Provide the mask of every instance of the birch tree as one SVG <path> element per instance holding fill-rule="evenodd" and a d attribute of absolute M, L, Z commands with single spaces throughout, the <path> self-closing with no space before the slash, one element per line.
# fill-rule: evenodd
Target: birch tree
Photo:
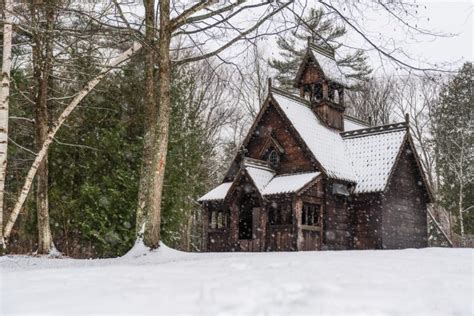
<path fill-rule="evenodd" d="M 3 32 L 3 48 L 2 65 L 0 95 L 0 246 L 4 248 L 3 220 L 4 208 L 3 210 L 4 200 L 4 192 L 6 176 L 7 155 L 8 141 L 9 100 L 10 86 L 11 50 L 12 52 L 12 17 L 11 13 L 13 6 L 12 0 L 4 0 L 4 6 L 3 15 L 4 19 Z"/>

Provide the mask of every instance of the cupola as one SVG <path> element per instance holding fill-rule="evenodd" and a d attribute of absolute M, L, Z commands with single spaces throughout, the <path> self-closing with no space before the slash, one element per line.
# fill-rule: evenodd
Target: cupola
<path fill-rule="evenodd" d="M 342 72 L 336 62 L 334 55 L 334 49 L 328 46 L 323 47 L 313 44 L 308 41 L 308 46 L 302 62 L 298 70 L 295 80 L 295 87 L 299 89 L 301 97 L 311 102 L 312 108 L 324 123 L 329 127 L 344 131 L 344 113 L 345 109 L 344 102 L 344 88 L 348 86 L 346 77 Z"/>

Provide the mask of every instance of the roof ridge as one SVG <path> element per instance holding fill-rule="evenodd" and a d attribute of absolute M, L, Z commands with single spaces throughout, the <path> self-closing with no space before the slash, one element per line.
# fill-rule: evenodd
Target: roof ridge
<path fill-rule="evenodd" d="M 314 43 L 310 43 L 309 46 L 310 49 L 313 49 L 320 54 L 332 59 L 333 60 L 335 60 L 335 50 L 331 47 L 325 47 L 317 45 Z"/>
<path fill-rule="evenodd" d="M 254 167 L 259 169 L 263 169 L 271 172 L 275 174 L 276 173 L 274 169 L 270 167 L 266 161 L 265 161 L 252 158 L 248 157 L 245 157 L 243 162 L 245 167 Z"/>
<path fill-rule="evenodd" d="M 401 122 L 397 123 L 389 124 L 366 128 L 349 131 L 339 133 L 344 138 L 349 138 L 362 137 L 364 136 L 380 134 L 404 130 L 406 129 L 406 123 L 405 122 Z"/>
<path fill-rule="evenodd" d="M 321 174 L 321 172 L 319 171 L 310 171 L 308 172 L 301 172 L 291 173 L 277 174 L 273 177 L 275 178 L 280 177 L 295 176 L 298 175 L 302 175 L 314 173 L 318 173 Z"/>
<path fill-rule="evenodd" d="M 287 97 L 294 100 L 294 101 L 301 102 L 303 106 L 304 105 L 309 107 L 310 106 L 309 101 L 305 99 L 291 93 L 282 89 L 274 87 L 271 87 L 271 89 L 270 93 L 275 92 L 285 97 Z"/>
<path fill-rule="evenodd" d="M 368 122 L 364 120 L 348 114 L 344 113 L 344 118 L 346 118 L 350 120 L 352 120 L 356 122 L 361 123 L 370 127 L 369 123 Z"/>

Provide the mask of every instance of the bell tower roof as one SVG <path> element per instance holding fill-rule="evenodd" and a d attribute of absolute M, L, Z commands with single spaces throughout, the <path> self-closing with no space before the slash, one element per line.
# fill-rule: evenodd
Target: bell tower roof
<path fill-rule="evenodd" d="M 324 47 L 313 44 L 308 42 L 308 46 L 302 62 L 299 67 L 295 80 L 295 87 L 300 87 L 301 85 L 323 80 L 345 87 L 349 87 L 349 82 L 337 64 L 335 57 L 334 49 L 328 46 Z M 313 68 L 314 75 L 308 74 L 308 68 Z"/>

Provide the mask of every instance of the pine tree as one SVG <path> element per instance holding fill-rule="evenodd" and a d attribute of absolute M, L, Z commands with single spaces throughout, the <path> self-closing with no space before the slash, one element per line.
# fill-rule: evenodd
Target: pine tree
<path fill-rule="evenodd" d="M 307 42 L 309 37 L 311 42 L 319 46 L 326 46 L 330 45 L 336 52 L 336 61 L 348 78 L 365 79 L 372 72 L 366 61 L 367 57 L 361 49 L 351 53 L 347 53 L 341 56 L 340 49 L 343 45 L 336 41 L 347 33 L 346 28 L 327 16 L 322 9 L 311 9 L 306 17 L 301 18 L 297 18 L 296 23 L 300 26 L 295 30 L 290 32 L 291 36 L 289 38 L 281 37 L 276 41 L 281 52 L 281 59 L 272 58 L 269 62 L 270 66 L 277 71 L 276 78 L 281 86 L 285 88 L 291 88 L 299 65 L 306 51 Z"/>
<path fill-rule="evenodd" d="M 472 86 L 472 63 L 464 63 L 461 70 L 441 90 L 439 102 L 434 112 L 433 121 L 434 146 L 436 158 L 436 167 L 439 178 L 439 202 L 454 215 L 458 217 L 458 229 L 461 235 L 474 233 L 474 192 L 474 161 L 473 144 L 474 140 L 472 126 L 473 109 Z"/>

